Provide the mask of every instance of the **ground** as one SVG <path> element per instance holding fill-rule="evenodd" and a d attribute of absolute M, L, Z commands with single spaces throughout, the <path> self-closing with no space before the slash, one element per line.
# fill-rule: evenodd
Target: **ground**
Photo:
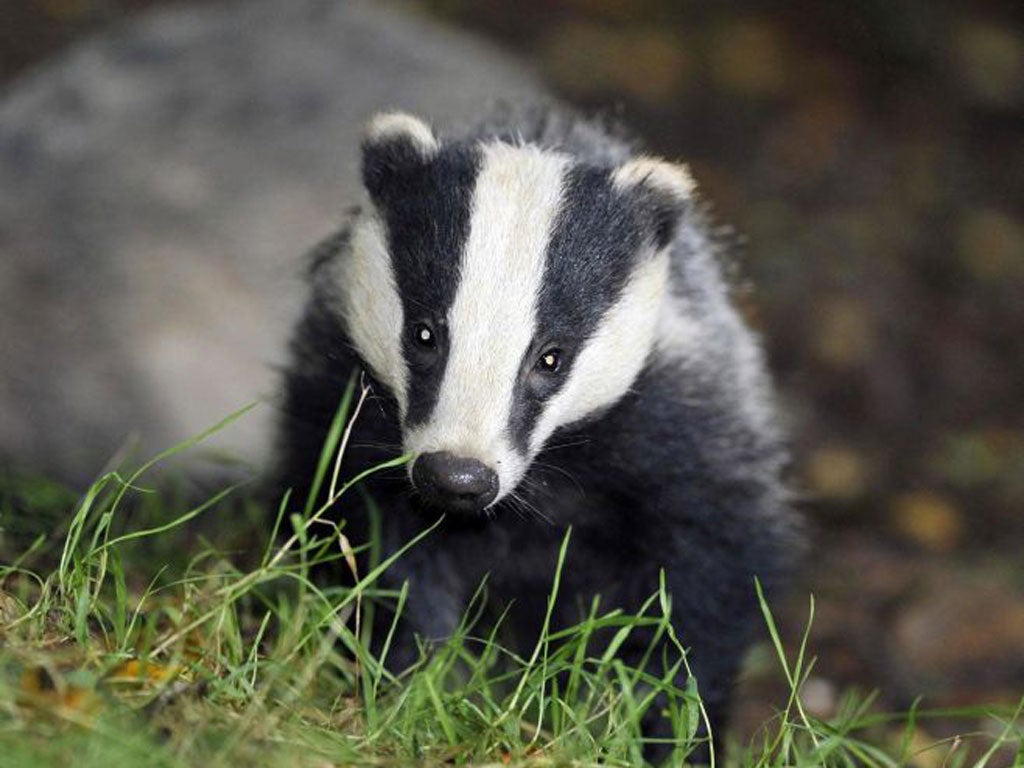
<path fill-rule="evenodd" d="M 452 0 L 418 3 L 419 8 L 480 32 L 531 60 L 566 99 L 589 109 L 611 109 L 661 153 L 689 161 L 717 220 L 733 224 L 737 269 L 748 314 L 762 330 L 796 440 L 795 478 L 815 543 L 801 584 L 787 605 L 773 606 L 788 644 L 801 637 L 810 591 L 818 600 L 809 646 L 818 657 L 805 693 L 809 714 L 829 717 L 841 708 L 845 690 L 879 691 L 875 708 L 906 710 L 920 695 L 926 708 L 1016 703 L 1024 689 L 1024 577 L 1018 559 L 1024 537 L 1024 332 L 1024 140 L 1024 35 L 1019 4 L 746 2 L 710 6 L 669 2 L 604 0 L 515 3 Z M 116 16 L 153 2 L 16 2 L 0 32 L 0 82 L 7 81 L 45 56 Z M 740 699 L 739 731 L 752 734 L 787 694 L 767 646 L 753 657 Z M 978 727 L 975 718 L 919 721 L 914 739 L 927 742 Z"/>

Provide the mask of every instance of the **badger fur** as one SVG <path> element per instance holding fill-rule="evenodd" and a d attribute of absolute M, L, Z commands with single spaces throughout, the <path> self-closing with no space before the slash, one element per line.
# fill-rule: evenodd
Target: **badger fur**
<path fill-rule="evenodd" d="M 416 651 L 410 635 L 442 639 L 453 631 L 474 591 L 486 577 L 491 602 L 499 609 L 513 603 L 507 622 L 513 645 L 529 647 L 541 625 L 559 547 L 567 527 L 573 530 L 554 622 L 564 626 L 578 621 L 580 601 L 600 594 L 603 606 L 634 610 L 657 589 L 664 568 L 674 619 L 715 733 L 721 733 L 738 664 L 759 619 L 753 580 L 776 586 L 792 558 L 793 524 L 780 476 L 786 457 L 758 344 L 730 302 L 712 238 L 695 203 L 694 183 L 685 167 L 641 155 L 599 126 L 547 111 L 497 119 L 442 137 L 417 117 L 399 113 L 380 114 L 369 123 L 362 145 L 362 173 L 368 200 L 312 259 L 309 302 L 293 338 L 279 443 L 281 486 L 307 488 L 342 389 L 354 371 L 364 372 L 377 398 L 358 420 L 345 461 L 349 473 L 405 451 L 413 457 L 404 476 L 372 479 L 367 490 L 382 511 L 382 545 L 392 552 L 445 513 L 441 526 L 385 573 L 390 584 L 410 583 L 400 664 Z M 352 537 L 367 535 L 366 515 L 355 504 L 343 509 Z M 638 660 L 651 638 L 636 635 L 623 654 Z"/>

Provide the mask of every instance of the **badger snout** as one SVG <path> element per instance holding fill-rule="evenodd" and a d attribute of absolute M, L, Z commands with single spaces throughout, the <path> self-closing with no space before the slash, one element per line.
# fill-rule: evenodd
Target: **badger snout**
<path fill-rule="evenodd" d="M 476 459 L 460 457 L 445 451 L 422 454 L 416 459 L 412 469 L 412 480 L 419 493 L 433 505 L 456 512 L 479 512 L 496 499 L 499 488 L 499 480 L 496 472 Z"/>

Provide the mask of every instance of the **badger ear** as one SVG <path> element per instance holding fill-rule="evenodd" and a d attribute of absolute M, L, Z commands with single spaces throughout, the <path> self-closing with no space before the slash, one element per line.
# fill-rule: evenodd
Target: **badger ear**
<path fill-rule="evenodd" d="M 640 157 L 628 161 L 612 173 L 613 186 L 621 192 L 636 196 L 642 209 L 648 215 L 658 248 L 664 248 L 672 241 L 683 215 L 692 203 L 696 185 L 686 166 L 648 157 Z"/>
<path fill-rule="evenodd" d="M 415 116 L 400 112 L 376 114 L 365 127 L 362 144 L 362 173 L 364 185 L 375 202 L 384 194 L 391 179 L 418 168 L 435 156 L 439 148 L 438 141 L 429 125 Z"/>

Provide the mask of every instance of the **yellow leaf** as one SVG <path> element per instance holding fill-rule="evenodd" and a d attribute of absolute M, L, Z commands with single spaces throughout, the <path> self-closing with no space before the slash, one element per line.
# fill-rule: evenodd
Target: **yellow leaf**
<path fill-rule="evenodd" d="M 149 661 L 143 661 L 131 659 L 115 667 L 105 679 L 106 682 L 115 683 L 160 683 L 179 676 L 183 670 L 179 667 L 172 665 L 162 665 Z"/>
<path fill-rule="evenodd" d="M 865 489 L 867 471 L 860 455 L 851 448 L 842 445 L 824 446 L 811 456 L 807 468 L 807 479 L 811 490 L 819 496 L 830 499 L 850 500 L 861 495 Z"/>
<path fill-rule="evenodd" d="M 101 701 L 94 690 L 70 683 L 51 674 L 49 670 L 41 666 L 25 669 L 20 682 L 19 699 L 22 704 L 56 715 L 62 718 L 78 722 L 89 721 L 99 708 Z"/>
<path fill-rule="evenodd" d="M 958 544 L 962 537 L 964 526 L 959 510 L 945 497 L 930 491 L 921 491 L 902 495 L 895 500 L 893 507 L 896 525 L 903 534 L 922 546 L 933 551 L 941 552 L 951 550 Z"/>

